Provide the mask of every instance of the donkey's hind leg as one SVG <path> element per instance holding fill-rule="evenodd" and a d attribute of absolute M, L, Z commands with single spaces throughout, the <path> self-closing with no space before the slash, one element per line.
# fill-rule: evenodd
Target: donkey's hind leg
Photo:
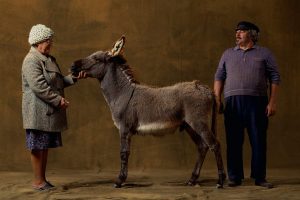
<path fill-rule="evenodd" d="M 217 186 L 215 187 L 219 188 L 223 188 L 224 182 L 226 178 L 226 175 L 224 171 L 224 167 L 222 159 L 221 150 L 220 142 L 219 142 L 216 137 L 215 140 L 215 148 L 211 150 L 214 152 L 216 161 L 217 162 L 218 172 L 218 179 Z"/>
<path fill-rule="evenodd" d="M 221 154 L 221 148 L 220 143 L 216 137 L 209 129 L 207 124 L 202 122 L 202 123 L 193 124 L 192 122 L 191 126 L 200 136 L 209 148 L 210 150 L 214 152 L 218 170 L 218 177 L 217 188 L 222 188 L 226 177 L 224 170 L 224 167 Z"/>
<path fill-rule="evenodd" d="M 196 182 L 199 177 L 202 166 L 206 155 L 208 150 L 208 146 L 204 143 L 200 136 L 188 125 L 186 123 L 185 128 L 185 129 L 195 144 L 196 144 L 198 152 L 198 158 L 193 171 L 191 177 L 187 183 L 187 185 L 188 185 L 192 186 L 196 184 Z"/>
<path fill-rule="evenodd" d="M 116 188 L 120 188 L 125 181 L 126 181 L 128 173 L 128 161 L 130 153 L 130 148 L 131 136 L 130 132 L 126 132 L 120 131 L 120 151 L 121 167 L 119 175 L 115 183 L 114 187 Z"/>

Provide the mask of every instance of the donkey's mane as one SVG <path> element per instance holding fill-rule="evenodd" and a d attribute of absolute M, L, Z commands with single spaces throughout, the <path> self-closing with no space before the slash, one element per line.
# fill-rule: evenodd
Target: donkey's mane
<path fill-rule="evenodd" d="M 140 84 L 139 83 L 136 79 L 135 79 L 133 71 L 131 67 L 127 64 L 122 64 L 120 65 L 119 66 L 119 67 L 121 71 L 125 76 L 130 83 Z"/>

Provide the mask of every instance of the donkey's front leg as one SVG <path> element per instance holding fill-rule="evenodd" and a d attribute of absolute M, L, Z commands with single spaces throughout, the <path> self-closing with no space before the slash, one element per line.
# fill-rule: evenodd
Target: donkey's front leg
<path fill-rule="evenodd" d="M 121 167 L 120 172 L 118 177 L 115 183 L 115 188 L 120 188 L 125 181 L 126 181 L 128 170 L 128 160 L 130 153 L 130 147 L 131 135 L 129 131 L 125 132 L 124 131 L 120 131 L 120 149 Z"/>

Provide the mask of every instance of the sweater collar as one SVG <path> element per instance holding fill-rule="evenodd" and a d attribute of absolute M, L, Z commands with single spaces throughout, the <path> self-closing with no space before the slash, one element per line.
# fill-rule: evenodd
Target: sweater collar
<path fill-rule="evenodd" d="M 258 49 L 259 47 L 259 46 L 255 44 L 256 45 L 254 45 L 249 49 L 246 50 L 254 49 Z M 234 47 L 234 49 L 235 51 L 240 50 L 242 50 L 238 45 Z"/>

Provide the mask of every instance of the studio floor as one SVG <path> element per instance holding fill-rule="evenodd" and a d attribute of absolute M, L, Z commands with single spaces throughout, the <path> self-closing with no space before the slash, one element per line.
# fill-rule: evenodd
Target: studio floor
<path fill-rule="evenodd" d="M 69 200 L 73 199 L 78 200 L 103 199 L 118 200 L 149 200 L 153 199 L 166 200 L 186 200 L 190 199 L 207 200 L 222 200 L 226 199 L 235 200 L 245 199 L 250 200 L 300 200 L 300 170 L 296 169 L 270 169 L 268 172 L 268 180 L 274 184 L 276 188 L 270 189 L 265 189 L 254 185 L 253 180 L 246 178 L 242 186 L 234 188 L 228 188 L 227 183 L 223 189 L 216 189 L 216 174 L 214 170 L 203 170 L 197 186 L 185 186 L 185 182 L 189 177 L 191 173 L 181 170 L 164 170 L 150 169 L 142 171 L 129 170 L 129 176 L 127 181 L 122 188 L 117 189 L 113 187 L 113 183 L 118 171 L 104 171 L 98 172 L 94 171 L 60 170 L 54 170 L 52 169 L 48 171 L 48 179 L 56 186 L 53 190 L 39 192 L 35 191 L 31 188 L 31 180 L 32 172 L 8 171 L 0 171 L 0 199 L 3 200 L 25 200 L 29 199 L 40 200 L 44 199 L 55 200 Z"/>

